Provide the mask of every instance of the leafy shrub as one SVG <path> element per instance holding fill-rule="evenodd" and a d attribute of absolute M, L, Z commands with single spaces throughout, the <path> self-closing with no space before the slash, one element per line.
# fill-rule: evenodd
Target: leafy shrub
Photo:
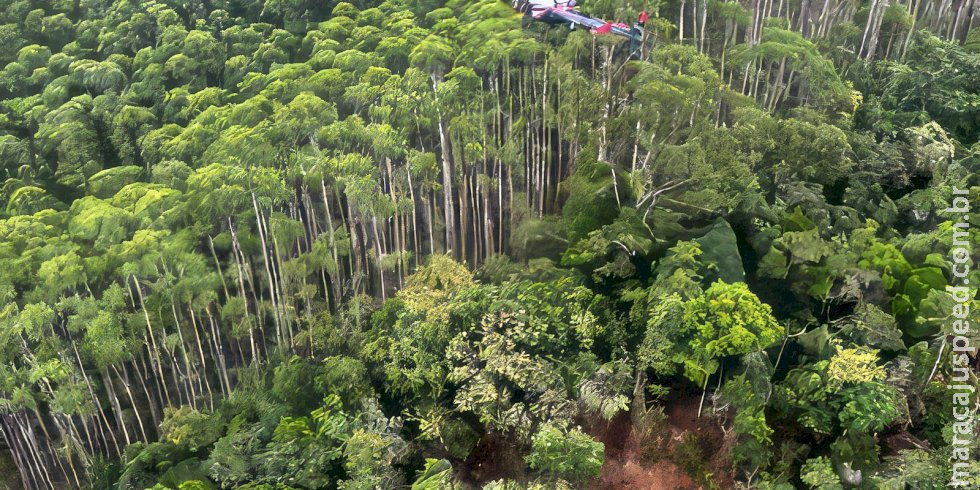
<path fill-rule="evenodd" d="M 549 423 L 544 426 L 533 436 L 531 453 L 526 457 L 527 463 L 534 469 L 560 477 L 576 480 L 598 476 L 604 463 L 604 444 L 595 440 L 590 436 L 576 429 L 564 431 L 553 424 Z"/>

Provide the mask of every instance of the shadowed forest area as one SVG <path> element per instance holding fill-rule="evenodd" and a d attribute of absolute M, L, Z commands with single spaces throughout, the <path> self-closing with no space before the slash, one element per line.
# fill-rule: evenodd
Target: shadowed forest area
<path fill-rule="evenodd" d="M 335 1 L 283 0 L 5 0 L 0 22 L 0 489 L 403 489 L 944 489 L 957 462 L 980 488 L 975 429 L 954 422 L 954 407 L 977 412 L 978 357 L 952 340 L 977 319 L 979 274 L 950 253 L 963 241 L 969 265 L 980 258 L 980 239 L 962 220 L 980 224 L 980 2 L 969 0 L 581 0 L 581 13 L 626 24 L 649 12 L 639 53 L 631 57 L 628 39 L 525 21 L 503 0 Z M 972 215 L 945 213 L 957 196 L 974 204 Z M 948 383 L 973 390 L 957 401 Z M 958 298 L 946 287 L 970 284 Z"/>

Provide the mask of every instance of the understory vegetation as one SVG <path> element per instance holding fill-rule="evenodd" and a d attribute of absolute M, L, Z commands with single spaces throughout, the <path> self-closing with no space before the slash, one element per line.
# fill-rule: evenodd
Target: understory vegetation
<path fill-rule="evenodd" d="M 964 462 L 980 488 L 974 428 L 954 425 L 951 383 L 978 387 L 976 354 L 952 350 L 953 319 L 976 320 L 978 271 L 969 272 L 969 298 L 958 303 L 951 294 L 954 190 L 980 208 L 980 33 L 975 4 L 958 0 L 874 1 L 583 0 L 582 12 L 626 23 L 649 10 L 641 52 L 631 58 L 626 39 L 529 23 L 502 0 L 335 1 L 279 0 L 12 0 L 0 15 L 0 485 L 7 488 L 180 489 L 470 489 L 652 488 L 640 476 L 675 474 L 674 488 L 939 489 L 949 481 L 952 462 Z M 956 436 L 971 438 L 969 462 L 950 444 Z M 973 258 L 980 258 L 980 240 L 967 231 Z"/>

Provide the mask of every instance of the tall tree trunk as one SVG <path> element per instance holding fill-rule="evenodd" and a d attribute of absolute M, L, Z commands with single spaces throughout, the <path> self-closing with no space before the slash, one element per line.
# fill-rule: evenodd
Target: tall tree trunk
<path fill-rule="evenodd" d="M 861 44 L 858 51 L 858 56 L 860 57 L 867 51 L 866 47 L 868 43 L 868 38 L 877 17 L 876 14 L 876 9 L 879 3 L 879 0 L 871 0 L 871 4 L 869 9 L 868 16 L 862 38 Z"/>
<path fill-rule="evenodd" d="M 220 369 L 221 377 L 224 383 L 224 389 L 226 393 L 231 393 L 232 387 L 228 373 L 226 357 L 222 345 L 220 333 L 210 309 L 210 304 L 205 309 L 209 324 L 213 333 L 212 338 L 218 354 L 218 360 Z"/>
<path fill-rule="evenodd" d="M 885 10 L 888 8 L 889 0 L 884 0 L 874 18 L 866 59 L 869 61 L 873 60 L 876 54 L 879 42 L 880 30 Z"/>
<path fill-rule="evenodd" d="M 193 330 L 197 351 L 201 364 L 201 372 L 198 374 L 203 381 L 206 392 L 207 390 L 210 409 L 214 410 L 214 395 L 208 377 L 208 368 L 205 354 L 204 353 L 198 325 L 194 313 L 192 304 L 188 302 L 188 312 L 190 317 L 192 330 Z"/>
<path fill-rule="evenodd" d="M 374 213 L 371 214 L 371 222 L 373 237 L 374 235 L 375 261 L 380 284 L 380 294 L 382 299 L 387 298 L 386 286 L 382 261 L 384 254 L 379 235 L 377 219 Z"/>
<path fill-rule="evenodd" d="M 156 343 L 156 338 L 148 312 L 146 308 L 141 286 L 134 275 L 130 276 L 139 298 L 140 305 L 146 324 L 150 344 L 148 344 L 149 354 L 152 364 L 154 361 L 154 355 L 157 372 L 159 376 L 159 382 L 162 386 L 164 395 L 168 406 L 173 405 L 166 383 L 162 365 L 162 360 L 159 355 L 160 350 Z M 79 362 L 81 365 L 81 360 L 79 357 Z"/>
<path fill-rule="evenodd" d="M 331 209 L 324 180 L 320 179 L 322 197 L 325 209 L 325 213 L 327 221 L 328 240 L 334 262 L 338 272 L 331 274 L 332 283 L 334 291 L 333 294 L 335 302 L 338 306 L 343 294 L 343 282 L 340 278 L 341 264 L 339 258 Z"/>
<path fill-rule="evenodd" d="M 263 257 L 263 265 L 266 273 L 268 284 L 268 292 L 273 312 L 273 318 L 276 329 L 277 337 L 277 347 L 283 347 L 285 343 L 283 333 L 282 321 L 279 303 L 277 300 L 277 286 L 271 270 L 271 261 L 268 250 L 269 248 L 264 216 L 259 207 L 254 191 L 251 195 L 253 204 Z"/>
<path fill-rule="evenodd" d="M 195 377 L 200 386 L 200 376 L 192 364 L 186 348 L 186 342 L 184 338 L 181 325 L 177 315 L 175 306 L 173 301 L 171 301 L 171 308 L 175 322 L 175 330 L 178 336 L 178 346 L 183 362 L 186 373 L 187 386 L 190 391 L 189 395 L 190 399 L 190 403 L 193 408 L 197 409 L 198 390 L 195 389 L 194 385 Z M 202 394 L 203 394 L 203 389 L 201 389 Z"/>
<path fill-rule="evenodd" d="M 684 40 L 684 17 L 686 4 L 686 0 L 681 0 L 680 5 L 679 17 L 678 28 L 678 39 L 680 44 L 683 44 Z"/>
<path fill-rule="evenodd" d="M 251 321 L 249 317 L 248 298 L 244 282 L 245 276 L 245 269 L 242 260 L 243 255 L 231 217 L 228 218 L 229 231 L 232 238 L 233 253 L 238 271 L 239 284 L 241 297 L 245 305 L 245 320 L 248 324 L 251 362 L 262 362 L 257 348 L 255 336 L 255 323 Z M 168 404 L 171 403 L 168 396 Z M 147 319 L 148 325 L 150 321 Z"/>
<path fill-rule="evenodd" d="M 2 430 L 2 435 L 10 453 L 19 476 L 20 483 L 28 490 L 32 490 L 36 488 L 40 488 L 34 474 L 30 470 L 32 469 L 30 463 L 25 460 L 25 456 L 21 447 L 19 439 L 15 431 L 8 422 L 10 414 L 0 414 L 0 430 Z"/>
<path fill-rule="evenodd" d="M 453 165 L 449 138 L 447 133 L 438 95 L 438 86 L 442 79 L 441 75 L 433 73 L 431 77 L 433 91 L 437 108 L 437 122 L 438 126 L 441 156 L 444 211 L 445 227 L 446 253 L 458 257 L 455 218 L 454 200 L 452 191 L 453 183 Z"/>
<path fill-rule="evenodd" d="M 417 257 L 421 256 L 422 251 L 419 239 L 419 231 L 417 218 L 418 210 L 418 201 L 415 192 L 415 186 L 412 179 L 411 165 L 405 164 L 405 168 L 408 186 L 409 196 L 412 204 L 411 217 L 411 234 L 412 236 L 413 254 Z"/>
<path fill-rule="evenodd" d="M 134 414 L 137 421 L 138 427 L 143 441 L 149 441 L 142 418 L 140 414 L 138 406 L 130 388 L 130 383 L 128 377 L 123 376 L 115 365 L 109 365 L 115 373 L 117 378 L 121 381 L 131 405 Z"/>
<path fill-rule="evenodd" d="M 159 406 L 163 405 L 162 397 L 158 398 L 154 397 L 146 382 L 150 378 L 150 374 L 141 355 L 135 357 L 131 362 L 136 373 L 136 378 L 139 382 L 142 388 L 151 416 L 152 427 L 157 427 L 162 420 L 159 411 Z M 123 363 L 124 373 L 128 375 L 128 370 Z"/>
<path fill-rule="evenodd" d="M 69 338 L 71 344 L 77 360 L 79 364 L 79 368 L 88 390 L 89 394 L 92 399 L 98 414 L 104 424 L 104 428 L 109 431 L 109 437 L 106 437 L 105 433 L 101 425 L 96 424 L 100 431 L 107 450 L 110 438 L 116 451 L 116 455 L 122 454 L 116 435 L 112 430 L 111 426 L 105 414 L 105 411 L 94 389 L 90 379 L 86 373 L 79 353 L 76 345 L 73 339 Z"/>
<path fill-rule="evenodd" d="M 129 433 L 124 420 L 121 405 L 115 391 L 111 377 L 109 375 L 107 370 L 103 369 L 102 373 L 103 383 L 108 394 L 110 403 L 114 410 L 116 415 L 116 423 L 123 435 L 126 445 L 128 445 L 132 443 Z"/>

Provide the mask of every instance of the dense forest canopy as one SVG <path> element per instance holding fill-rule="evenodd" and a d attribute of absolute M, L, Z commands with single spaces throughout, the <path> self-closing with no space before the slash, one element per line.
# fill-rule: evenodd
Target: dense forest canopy
<path fill-rule="evenodd" d="M 945 487 L 955 462 L 980 487 L 980 451 L 972 427 L 954 423 L 955 405 L 976 413 L 976 395 L 957 400 L 947 384 L 978 388 L 976 352 L 963 349 L 953 320 L 976 322 L 978 273 L 957 274 L 953 240 L 967 240 L 966 259 L 980 259 L 980 240 L 957 220 L 980 222 L 980 13 L 975 0 L 582 0 L 588 15 L 627 23 L 649 11 L 641 52 L 630 59 L 627 40 L 529 23 L 502 0 L 263 1 L 6 0 L 0 18 L 0 482 L 5 488 L 250 489 L 855 488 L 922 489 Z M 947 214 L 956 196 L 974 204 L 974 214 Z M 956 297 L 952 284 L 973 284 Z"/>

